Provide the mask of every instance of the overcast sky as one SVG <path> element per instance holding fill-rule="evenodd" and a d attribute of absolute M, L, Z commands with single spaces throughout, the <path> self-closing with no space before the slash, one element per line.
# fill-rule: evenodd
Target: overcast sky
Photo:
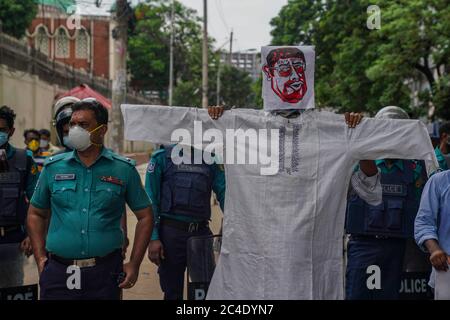
<path fill-rule="evenodd" d="M 287 0 L 208 0 L 208 7 L 209 19 L 208 26 L 210 35 L 216 39 L 216 48 L 220 47 L 229 40 L 232 28 L 234 32 L 233 51 L 238 51 L 250 49 L 256 49 L 259 53 L 260 47 L 270 43 L 271 38 L 270 34 L 271 28 L 269 23 L 271 19 L 277 15 L 282 7 L 289 1 Z M 94 0 L 76 0 L 84 13 L 95 14 L 107 14 L 109 8 L 116 0 L 103 0 L 100 8 L 88 4 L 96 2 Z M 203 0 L 178 0 L 187 6 L 196 10 L 199 16 L 203 17 Z M 144 0 L 132 0 L 133 5 L 139 2 L 144 2 Z M 226 48 L 230 47 L 227 43 Z"/>
<path fill-rule="evenodd" d="M 269 44 L 271 39 L 270 33 L 271 29 L 270 24 L 270 20 L 277 15 L 282 7 L 289 1 L 287 0 L 208 0 L 209 23 L 208 24 L 209 32 L 217 41 L 216 46 L 219 47 L 229 40 L 229 35 L 232 28 L 234 32 L 234 40 L 233 51 L 243 50 L 255 48 L 260 52 L 260 47 Z M 200 16 L 203 16 L 203 0 L 178 0 L 187 6 L 197 10 Z"/>

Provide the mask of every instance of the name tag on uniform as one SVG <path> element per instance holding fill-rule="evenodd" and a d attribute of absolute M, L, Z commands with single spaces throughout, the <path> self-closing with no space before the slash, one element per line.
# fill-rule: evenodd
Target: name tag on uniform
<path fill-rule="evenodd" d="M 55 177 L 55 181 L 61 181 L 70 180 L 74 180 L 76 179 L 76 175 L 74 174 L 56 174 Z"/>
<path fill-rule="evenodd" d="M 201 165 L 185 164 L 178 164 L 180 165 L 176 165 L 176 170 L 178 171 L 194 173 L 204 173 L 205 171 L 204 167 L 200 166 Z"/>
<path fill-rule="evenodd" d="M 403 185 L 386 184 L 382 184 L 383 192 L 383 194 L 390 195 L 404 195 L 406 194 Z"/>
<path fill-rule="evenodd" d="M 122 186 L 123 185 L 123 181 L 115 177 L 109 176 L 102 176 L 100 179 L 101 181 L 110 183 Z"/>

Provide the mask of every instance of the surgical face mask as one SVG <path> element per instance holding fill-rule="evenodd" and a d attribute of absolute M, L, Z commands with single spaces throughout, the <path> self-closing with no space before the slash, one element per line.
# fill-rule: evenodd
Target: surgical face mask
<path fill-rule="evenodd" d="M 4 132 L 0 132 L 0 146 L 2 146 L 6 144 L 8 142 L 9 138 L 9 134 Z"/>
<path fill-rule="evenodd" d="M 34 140 L 31 140 L 28 144 L 28 149 L 32 151 L 33 152 L 37 151 L 39 149 L 40 145 L 38 140 L 32 139 Z"/>
<path fill-rule="evenodd" d="M 47 140 L 41 139 L 40 142 L 40 147 L 45 149 L 46 148 L 49 146 L 49 141 Z"/>
<path fill-rule="evenodd" d="M 68 135 L 67 135 L 63 137 L 63 143 L 65 147 L 72 149 L 74 149 L 70 142 L 69 137 Z"/>
<path fill-rule="evenodd" d="M 104 125 L 101 125 L 96 128 L 90 132 L 84 129 L 79 126 L 75 126 L 69 129 L 68 139 L 71 146 L 75 149 L 79 151 L 84 151 L 90 147 L 92 143 L 91 140 L 91 134 L 103 126 Z"/>

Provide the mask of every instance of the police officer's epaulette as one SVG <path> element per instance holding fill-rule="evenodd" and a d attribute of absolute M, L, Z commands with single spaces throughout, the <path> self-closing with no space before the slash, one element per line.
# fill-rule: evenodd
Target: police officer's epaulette
<path fill-rule="evenodd" d="M 56 162 L 57 162 L 67 157 L 68 155 L 68 153 L 63 153 L 55 155 L 46 158 L 44 162 L 44 167 Z"/>
<path fill-rule="evenodd" d="M 114 153 L 113 152 L 112 157 L 115 159 L 119 160 L 128 164 L 132 166 L 136 166 L 136 161 L 130 158 L 125 157 Z"/>
<path fill-rule="evenodd" d="M 156 157 L 160 155 L 165 154 L 166 150 L 167 149 L 157 149 L 159 150 L 155 150 L 152 154 L 151 157 Z"/>
<path fill-rule="evenodd" d="M 33 154 L 31 150 L 26 150 L 26 154 L 28 158 L 29 157 L 33 158 Z"/>

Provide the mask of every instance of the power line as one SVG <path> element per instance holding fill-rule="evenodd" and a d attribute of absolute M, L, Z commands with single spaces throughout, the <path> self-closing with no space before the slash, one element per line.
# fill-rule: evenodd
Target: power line
<path fill-rule="evenodd" d="M 225 27 L 227 32 L 230 30 L 229 26 L 226 21 L 224 14 L 224 11 L 221 0 L 216 0 L 216 8 L 219 14 L 220 19 Z"/>

